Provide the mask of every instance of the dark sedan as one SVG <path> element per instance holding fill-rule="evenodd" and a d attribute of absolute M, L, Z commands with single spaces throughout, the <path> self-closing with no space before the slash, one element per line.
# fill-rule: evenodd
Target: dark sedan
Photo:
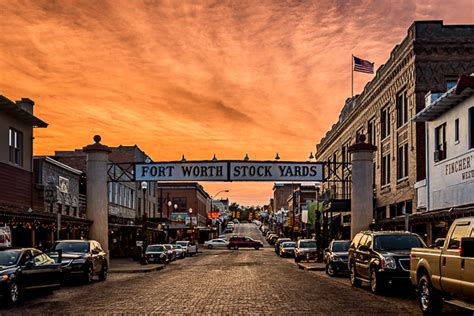
<path fill-rule="evenodd" d="M 350 240 L 333 240 L 327 249 L 325 249 L 324 257 L 326 264 L 326 273 L 330 276 L 335 276 L 340 273 L 344 272 L 348 272 L 348 267 L 347 263 L 348 257 L 348 251 L 350 244 Z"/>
<path fill-rule="evenodd" d="M 107 255 L 98 242 L 93 240 L 62 240 L 56 242 L 52 248 L 50 253 L 51 257 L 56 259 L 62 257 L 61 262 L 65 279 L 71 279 L 78 278 L 87 283 L 91 283 L 94 276 L 98 276 L 101 281 L 106 280 L 108 273 Z"/>
<path fill-rule="evenodd" d="M 59 289 L 62 276 L 61 269 L 61 265 L 57 263 L 46 254 L 34 248 L 23 248 L 21 249 L 10 249 L 0 250 L 0 294 L 9 302 L 13 304 L 17 302 L 21 298 L 23 291 L 37 289 Z"/>

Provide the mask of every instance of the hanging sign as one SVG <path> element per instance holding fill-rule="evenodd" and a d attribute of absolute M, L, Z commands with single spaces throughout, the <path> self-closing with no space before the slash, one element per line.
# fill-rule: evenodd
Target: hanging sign
<path fill-rule="evenodd" d="M 279 162 L 257 161 L 187 161 L 185 162 L 172 162 L 140 164 L 135 164 L 135 181 L 281 181 L 314 182 L 323 181 L 323 163 L 297 162 Z"/>

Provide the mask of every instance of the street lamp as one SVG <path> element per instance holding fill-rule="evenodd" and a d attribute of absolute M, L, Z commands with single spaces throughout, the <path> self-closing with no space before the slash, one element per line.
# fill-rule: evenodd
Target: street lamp
<path fill-rule="evenodd" d="M 169 200 L 167 203 L 168 209 L 168 213 L 167 211 L 168 215 L 167 213 L 168 216 L 168 220 L 170 217 L 170 208 L 172 204 L 171 200 L 170 202 Z"/>
<path fill-rule="evenodd" d="M 211 198 L 211 206 L 210 204 L 211 212 L 211 216 L 213 212 L 213 199 L 219 194 L 223 192 L 230 192 L 227 188 L 226 190 L 222 190 L 218 192 L 213 196 Z M 218 232 L 220 236 L 221 230 L 220 232 L 221 228 L 220 224 L 219 223 L 219 228 Z"/>
<path fill-rule="evenodd" d="M 148 186 L 147 182 L 143 181 L 142 183 L 141 181 L 141 188 L 143 192 L 143 216 L 142 231 L 143 235 L 142 254 L 142 259 L 141 264 L 143 265 L 147 265 L 148 263 L 146 257 L 147 236 L 147 223 L 146 202 L 146 193 Z"/>

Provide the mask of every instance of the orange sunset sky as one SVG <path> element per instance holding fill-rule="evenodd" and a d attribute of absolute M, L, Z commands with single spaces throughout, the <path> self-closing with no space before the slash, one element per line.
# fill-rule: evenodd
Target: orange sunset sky
<path fill-rule="evenodd" d="M 211 159 L 214 153 L 221 159 L 241 159 L 248 153 L 251 159 L 274 159 L 276 151 L 285 160 L 307 160 L 310 153 L 338 117 L 340 110 L 351 91 L 351 54 L 375 62 L 376 68 L 385 62 L 394 46 L 402 40 L 414 20 L 444 20 L 445 24 L 474 24 L 474 0 L 422 0 L 252 1 L 159 1 L 115 0 L 111 1 L 37 0 L 26 1 L 0 0 L 0 93 L 13 101 L 25 96 L 36 102 L 35 114 L 50 124 L 47 129 L 38 129 L 35 133 L 35 154 L 42 155 L 81 147 L 92 142 L 92 135 L 101 134 L 103 143 L 111 146 L 136 144 L 155 160 L 179 160 L 184 152 L 187 159 Z M 202 183 L 211 195 L 224 188 L 232 191 L 223 195 L 241 204 L 267 204 L 272 194 L 272 183 Z M 373 76 L 356 72 L 354 90 L 357 94 Z"/>

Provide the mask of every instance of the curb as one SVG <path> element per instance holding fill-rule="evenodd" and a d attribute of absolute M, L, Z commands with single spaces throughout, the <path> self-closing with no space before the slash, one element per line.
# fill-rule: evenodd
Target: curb
<path fill-rule="evenodd" d="M 299 268 L 300 269 L 301 269 L 309 271 L 325 271 L 325 266 L 323 263 L 317 264 L 307 264 L 299 263 L 297 264 Z"/>
<path fill-rule="evenodd" d="M 108 273 L 145 273 L 162 270 L 164 269 L 164 265 L 160 265 L 152 267 L 132 268 L 112 268 L 108 270 Z"/>

